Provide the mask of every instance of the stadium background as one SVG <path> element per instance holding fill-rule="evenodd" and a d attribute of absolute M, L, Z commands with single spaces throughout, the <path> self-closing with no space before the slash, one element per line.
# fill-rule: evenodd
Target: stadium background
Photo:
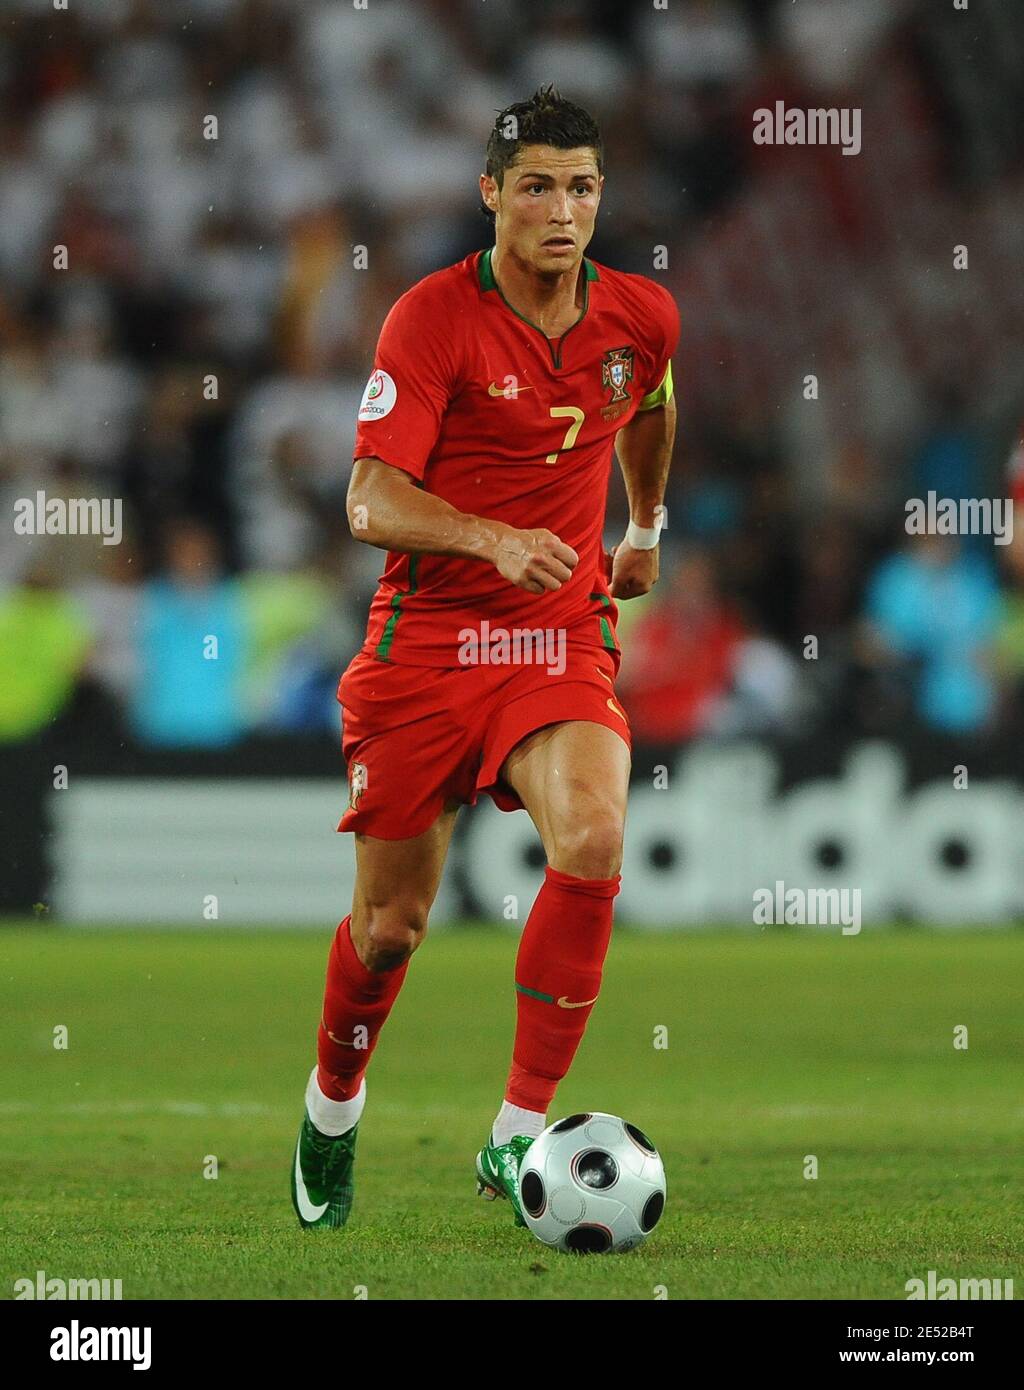
<path fill-rule="evenodd" d="M 676 294 L 684 325 L 675 369 L 680 415 L 661 582 L 654 596 L 622 606 L 623 694 L 638 742 L 623 918 L 644 925 L 749 920 L 750 884 L 864 885 L 867 917 L 991 923 L 1024 916 L 1024 874 L 1018 849 L 1024 720 L 1024 514 L 1011 545 L 905 536 L 904 504 L 912 496 L 1023 498 L 1024 165 L 1024 13 L 997 0 L 973 0 L 968 11 L 910 0 L 672 1 L 670 5 L 486 0 L 276 3 L 272 0 L 79 0 L 65 13 L 40 0 L 5 0 L 0 72 L 0 702 L 5 862 L 0 908 L 64 921 L 335 923 L 350 891 L 351 846 L 332 832 L 344 798 L 334 685 L 358 642 L 381 556 L 349 540 L 343 507 L 355 413 L 384 313 L 405 287 L 490 239 L 473 190 L 492 113 L 548 80 L 595 111 L 605 132 L 608 180 L 592 256 L 657 278 Z M 532 895 L 540 861 L 524 817 L 465 815 L 435 919 L 501 918 L 507 893 Z M 790 106 L 859 106 L 863 151 L 754 144 L 751 112 L 782 99 Z M 40 490 L 49 496 L 123 498 L 125 539 L 14 536 L 13 503 Z M 625 527 L 625 493 L 613 475 L 608 543 Z M 218 660 L 196 657 L 207 633 L 219 635 Z M 953 790 L 956 766 L 969 768 L 970 790 Z"/>
<path fill-rule="evenodd" d="M 121 1278 L 125 1299 L 903 1299 L 909 1278 L 1020 1278 L 1020 987 L 1024 862 L 1021 852 L 1024 524 L 1012 546 L 910 542 L 901 522 L 910 495 L 1009 497 L 1021 461 L 1024 11 L 1009 0 L 820 0 L 581 3 L 226 0 L 0 0 L 0 978 L 1 1299 L 45 1276 Z M 665 1155 L 669 1204 L 648 1243 L 619 1260 L 559 1260 L 474 1196 L 471 1161 L 499 1099 L 514 1025 L 514 936 L 541 877 L 525 814 L 464 813 L 428 938 L 372 1062 L 353 1219 L 340 1241 L 307 1239 L 288 1206 L 288 1173 L 319 1013 L 326 947 L 351 891 L 351 838 L 333 833 L 345 794 L 333 687 L 359 636 L 380 558 L 350 541 L 342 515 L 354 414 L 386 308 L 416 278 L 487 241 L 474 186 L 492 113 L 550 79 L 602 118 L 609 170 L 594 258 L 656 276 L 677 295 L 684 327 L 675 369 L 681 416 L 661 585 L 650 599 L 622 606 L 625 690 L 638 739 L 622 895 L 600 1002 L 553 1113 L 604 1109 L 636 1120 Z M 754 926 L 750 890 L 779 879 L 800 888 L 862 887 L 865 931 Z M 774 102 L 862 109 L 863 151 L 754 145 L 751 112 Z M 125 541 L 14 535 L 13 502 L 36 494 L 123 498 Z M 809 1323 L 774 1307 L 770 1354 L 801 1361 Z M 675 1339 L 689 1349 L 715 1328 L 704 1309 Z M 608 540 L 627 519 L 614 476 Z M 218 660 L 196 659 L 209 633 L 220 636 Z"/>

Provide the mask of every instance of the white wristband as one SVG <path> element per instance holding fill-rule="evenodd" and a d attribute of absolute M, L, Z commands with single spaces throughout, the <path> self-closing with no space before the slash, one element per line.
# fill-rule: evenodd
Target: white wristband
<path fill-rule="evenodd" d="M 649 550 L 655 548 L 659 543 L 660 532 L 663 528 L 666 509 L 662 506 L 657 506 L 654 510 L 655 524 L 651 527 L 646 528 L 636 525 L 631 519 L 628 526 L 625 541 L 631 548 L 639 550 Z"/>

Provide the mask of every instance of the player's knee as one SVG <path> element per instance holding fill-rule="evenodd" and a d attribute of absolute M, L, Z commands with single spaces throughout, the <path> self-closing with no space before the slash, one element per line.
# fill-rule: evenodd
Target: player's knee
<path fill-rule="evenodd" d="M 609 807 L 594 807 L 587 813 L 556 829 L 554 849 L 551 859 L 554 868 L 576 877 L 594 879 L 613 877 L 620 872 L 622 857 L 623 821 L 618 812 Z"/>
<path fill-rule="evenodd" d="M 427 929 L 428 907 L 415 900 L 400 900 L 368 906 L 364 914 L 363 949 L 360 953 L 365 967 L 372 971 L 384 971 L 396 968 L 409 958 L 422 941 Z"/>

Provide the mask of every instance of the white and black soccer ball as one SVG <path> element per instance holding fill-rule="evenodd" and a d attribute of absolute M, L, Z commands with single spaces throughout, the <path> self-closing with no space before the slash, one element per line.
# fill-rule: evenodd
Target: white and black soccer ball
<path fill-rule="evenodd" d="M 527 1149 L 519 1171 L 520 1194 L 524 1216 L 531 1231 L 544 1244 L 569 1254 L 622 1253 L 639 1245 L 655 1227 L 665 1207 L 666 1183 L 663 1164 L 656 1147 L 639 1128 L 616 1116 L 601 1112 L 572 1115 L 549 1126 Z"/>

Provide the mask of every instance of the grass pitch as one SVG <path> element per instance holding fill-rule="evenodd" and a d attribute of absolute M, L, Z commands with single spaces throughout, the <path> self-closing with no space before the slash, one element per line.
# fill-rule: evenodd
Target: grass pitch
<path fill-rule="evenodd" d="M 329 932 L 67 932 L 51 926 L 10 926 L 0 931 L 0 1201 L 0 1296 L 11 1298 L 16 1277 L 121 1278 L 124 1298 L 401 1299 L 903 1298 L 909 1277 L 1022 1277 L 1020 1023 L 1024 938 L 1019 932 L 944 934 L 895 930 L 845 938 L 827 929 L 650 936 L 616 932 L 600 1002 L 550 1118 L 594 1107 L 635 1120 L 660 1145 L 669 1178 L 666 1215 L 646 1245 L 626 1256 L 580 1259 L 551 1253 L 513 1224 L 508 1205 L 476 1198 L 472 1162 L 501 1098 L 514 1025 L 514 934 L 481 927 L 434 932 L 417 955 L 368 1073 L 368 1103 L 360 1133 L 354 1214 L 344 1233 L 300 1231 L 289 1206 L 288 1175 L 319 1014 Z M 68 1049 L 53 1048 L 56 1026 L 68 1027 Z M 968 1028 L 967 1050 L 953 1047 L 957 1026 Z M 805 1178 L 805 1156 L 817 1156 L 818 1178 Z"/>

